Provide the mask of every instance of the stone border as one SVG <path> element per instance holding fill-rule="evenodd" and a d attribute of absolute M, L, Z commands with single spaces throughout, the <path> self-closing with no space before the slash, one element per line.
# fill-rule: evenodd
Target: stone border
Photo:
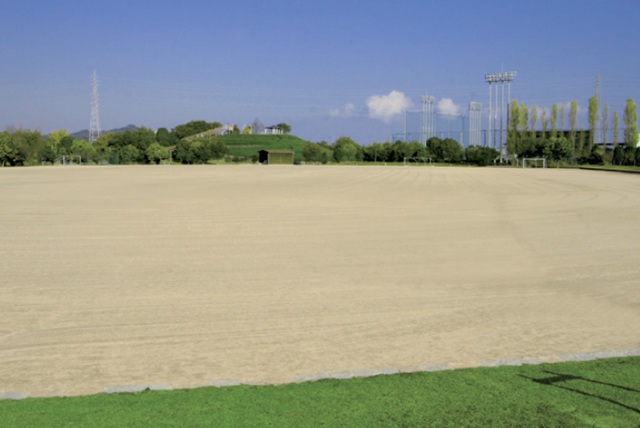
<path fill-rule="evenodd" d="M 391 368 L 382 369 L 345 371 L 328 373 L 319 373 L 293 376 L 291 380 L 295 383 L 311 382 L 326 379 L 347 379 L 359 377 L 370 377 L 382 375 L 392 375 L 401 373 L 424 372 L 435 372 L 476 367 L 493 367 L 508 366 L 535 365 L 547 363 L 580 362 L 619 357 L 627 357 L 640 356 L 640 348 L 632 348 L 634 349 L 565 354 L 535 357 L 526 357 L 510 359 L 486 360 L 473 361 L 462 363 L 451 363 L 444 365 L 426 365 L 407 370 L 402 370 Z M 137 393 L 147 390 L 155 391 L 162 390 L 174 390 L 174 386 L 170 384 L 158 383 L 157 384 L 133 385 L 118 385 L 105 388 L 102 392 L 110 394 L 115 393 Z M 243 385 L 242 381 L 238 379 L 213 380 L 208 385 L 220 388 L 225 387 Z M 21 392 L 6 392 L 0 396 L 0 400 L 20 400 L 29 397 L 29 393 Z"/>
<path fill-rule="evenodd" d="M 640 174 L 640 171 L 632 170 L 627 170 L 611 169 L 603 168 L 583 167 L 582 166 L 578 168 L 581 170 L 597 171 L 618 172 L 625 173 Z"/>

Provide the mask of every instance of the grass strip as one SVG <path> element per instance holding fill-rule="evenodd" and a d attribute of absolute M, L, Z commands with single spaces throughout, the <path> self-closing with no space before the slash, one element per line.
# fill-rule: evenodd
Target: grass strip
<path fill-rule="evenodd" d="M 37 427 L 205 427 L 314 427 L 321 426 L 344 427 L 515 427 L 640 427 L 640 357 L 626 357 L 582 362 L 466 369 L 429 373 L 425 372 L 343 380 L 332 380 L 272 386 L 242 386 L 168 391 L 145 391 L 140 393 L 104 394 L 76 397 L 29 398 L 19 401 L 3 400 L 0 404 L 0 427 Z"/>

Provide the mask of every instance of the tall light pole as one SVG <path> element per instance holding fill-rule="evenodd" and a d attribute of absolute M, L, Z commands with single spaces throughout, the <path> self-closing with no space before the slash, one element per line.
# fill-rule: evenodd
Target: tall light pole
<path fill-rule="evenodd" d="M 485 74 L 485 80 L 489 85 L 489 99 L 488 122 L 488 128 L 487 133 L 488 131 L 487 142 L 487 147 L 491 147 L 492 125 L 492 85 L 495 80 L 495 74 Z"/>
<path fill-rule="evenodd" d="M 495 95 L 494 124 L 495 129 L 498 127 L 498 87 L 497 83 L 501 82 L 500 120 L 500 151 L 502 156 L 504 127 L 504 82 L 508 82 L 508 106 L 510 103 L 510 82 L 514 80 L 517 72 L 503 72 L 497 73 L 485 74 L 485 81 L 490 84 L 489 117 L 489 127 L 488 132 L 493 135 L 493 141 L 494 139 L 493 147 L 497 148 L 497 139 L 495 134 L 497 130 L 493 130 L 491 125 L 492 107 L 492 90 L 491 85 L 496 82 Z"/>
<path fill-rule="evenodd" d="M 98 88 L 98 80 L 97 75 L 95 69 L 92 77 L 93 85 L 92 108 L 91 114 L 89 142 L 94 143 L 101 134 L 100 128 L 99 113 L 99 100 L 97 86 Z"/>

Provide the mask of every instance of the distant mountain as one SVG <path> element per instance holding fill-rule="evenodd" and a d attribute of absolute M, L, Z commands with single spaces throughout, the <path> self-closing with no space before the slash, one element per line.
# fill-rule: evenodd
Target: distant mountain
<path fill-rule="evenodd" d="M 107 131 L 101 131 L 102 135 L 110 132 L 117 132 L 134 131 L 140 128 L 132 124 L 131 124 L 121 128 L 114 129 Z M 90 134 L 89 129 L 85 129 L 80 131 L 70 134 L 71 137 L 79 139 L 89 140 Z"/>

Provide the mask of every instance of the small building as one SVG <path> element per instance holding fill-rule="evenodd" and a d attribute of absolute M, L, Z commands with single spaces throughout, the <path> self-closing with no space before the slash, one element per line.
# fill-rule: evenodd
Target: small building
<path fill-rule="evenodd" d="M 263 164 L 279 164 L 292 165 L 294 162 L 294 158 L 295 152 L 287 150 L 259 150 L 259 162 Z"/>
<path fill-rule="evenodd" d="M 264 130 L 264 134 L 267 135 L 276 135 L 283 134 L 283 133 L 282 129 L 276 126 L 269 126 L 271 127 L 266 127 Z"/>

